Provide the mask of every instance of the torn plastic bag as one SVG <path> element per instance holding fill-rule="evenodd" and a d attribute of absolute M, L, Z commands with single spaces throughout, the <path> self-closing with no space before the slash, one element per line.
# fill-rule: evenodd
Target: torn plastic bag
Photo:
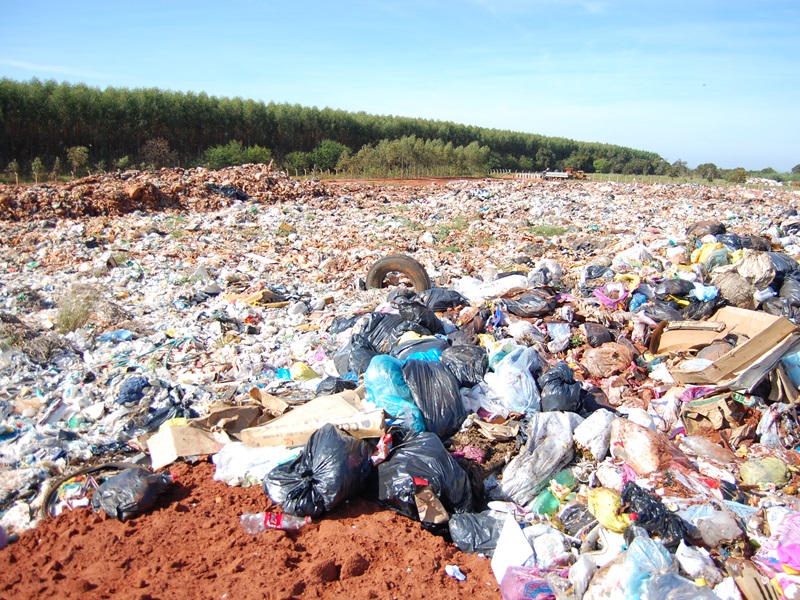
<path fill-rule="evenodd" d="M 533 290 L 522 295 L 514 299 L 502 299 L 501 302 L 509 313 L 524 318 L 532 318 L 550 314 L 555 306 L 551 299 L 551 296 L 543 291 Z"/>
<path fill-rule="evenodd" d="M 334 425 L 326 424 L 311 435 L 302 452 L 297 458 L 270 471 L 264 479 L 264 490 L 274 502 L 281 504 L 284 512 L 303 517 L 317 517 L 344 501 L 360 493 L 371 470 L 370 457 L 373 449 L 367 442 L 340 431 Z"/>
<path fill-rule="evenodd" d="M 629 481 L 623 485 L 622 500 L 629 506 L 628 512 L 637 514 L 636 523 L 647 530 L 653 536 L 659 536 L 662 544 L 668 548 L 675 548 L 687 536 L 687 526 L 679 515 L 668 510 L 659 497 L 652 493 L 642 488 L 633 481 Z"/>
<path fill-rule="evenodd" d="M 379 354 L 368 340 L 367 336 L 360 334 L 354 334 L 348 343 L 337 351 L 332 358 L 339 375 L 343 376 L 350 372 L 354 372 L 359 375 L 365 372 L 373 357 Z"/>
<path fill-rule="evenodd" d="M 434 334 L 445 334 L 444 328 L 441 322 L 432 310 L 423 304 L 412 300 L 401 298 L 396 300 L 395 304 L 401 317 L 405 320 L 415 323 L 417 323 Z"/>
<path fill-rule="evenodd" d="M 416 294 L 414 298 L 435 312 L 443 312 L 461 306 L 470 306 L 470 301 L 456 291 L 444 288 L 438 288 L 434 287 Z"/>
<path fill-rule="evenodd" d="M 585 322 L 580 326 L 580 330 L 589 344 L 593 347 L 598 347 L 604 343 L 614 341 L 613 335 L 609 329 L 599 323 L 591 322 Z"/>
<path fill-rule="evenodd" d="M 448 524 L 451 538 L 462 552 L 473 553 L 481 553 L 491 557 L 496 547 L 503 524 L 503 519 L 492 516 L 491 511 L 481 513 L 467 513 L 455 514 L 451 516 Z"/>
<path fill-rule="evenodd" d="M 628 346 L 615 342 L 608 342 L 597 348 L 591 348 L 585 351 L 581 360 L 582 365 L 586 368 L 591 377 L 600 378 L 605 378 L 625 371 L 631 364 L 634 359 L 634 354 Z"/>
<path fill-rule="evenodd" d="M 481 346 L 460 345 L 448 347 L 442 352 L 441 361 L 457 379 L 461 387 L 473 387 L 482 382 L 484 377 L 488 370 L 488 354 L 485 348 Z"/>
<path fill-rule="evenodd" d="M 458 382 L 445 365 L 437 362 L 414 360 L 409 360 L 402 366 L 402 373 L 415 403 L 422 413 L 427 429 L 444 439 L 457 432 L 467 415 L 466 411 L 461 400 Z"/>
<path fill-rule="evenodd" d="M 391 349 L 390 355 L 401 360 L 405 360 L 412 357 L 412 355 L 419 353 L 427 353 L 433 350 L 438 351 L 439 355 L 449 346 L 449 342 L 445 339 L 430 336 L 420 339 L 411 340 L 400 343 Z"/>
<path fill-rule="evenodd" d="M 496 364 L 494 372 L 488 372 L 484 377 L 489 397 L 494 398 L 497 410 L 493 408 L 485 409 L 506 416 L 510 412 L 525 413 L 531 411 L 539 411 L 541 404 L 540 396 L 533 373 L 541 370 L 541 361 L 535 349 L 528 347 L 516 346 Z"/>
<path fill-rule="evenodd" d="M 337 394 L 347 390 L 353 390 L 357 388 L 357 382 L 345 379 L 330 376 L 323 379 L 318 385 L 315 392 L 316 396 L 324 396 Z"/>
<path fill-rule="evenodd" d="M 605 459 L 609 449 L 611 432 L 611 424 L 615 418 L 615 414 L 612 411 L 600 408 L 596 410 L 590 415 L 579 425 L 575 428 L 573 436 L 576 443 L 583 449 L 589 453 L 593 459 L 599 462 Z"/>
<path fill-rule="evenodd" d="M 426 429 L 424 419 L 421 410 L 414 404 L 411 392 L 403 376 L 402 367 L 402 362 L 388 355 L 379 355 L 374 357 L 364 374 L 364 381 L 366 392 L 366 400 L 383 409 L 393 420 L 388 424 L 403 426 L 415 432 L 420 432 Z"/>
<path fill-rule="evenodd" d="M 108 516 L 123 521 L 149 510 L 154 506 L 158 496 L 166 490 L 173 481 L 172 473 L 166 472 L 156 474 L 141 468 L 128 468 L 103 482 L 91 496 L 91 507 L 96 514 L 102 509 Z"/>
<path fill-rule="evenodd" d="M 541 408 L 542 412 L 553 411 L 560 411 L 579 412 L 580 408 L 581 385 L 574 378 L 574 373 L 566 362 L 561 361 L 554 366 L 541 376 L 538 381 L 541 397 Z"/>
<path fill-rule="evenodd" d="M 520 452 L 503 470 L 502 493 L 522 507 L 532 503 L 540 491 L 546 487 L 553 476 L 571 462 L 574 456 L 573 431 L 583 420 L 578 414 L 565 412 L 550 412 L 531 415 L 527 430 L 527 440 Z"/>
<path fill-rule="evenodd" d="M 408 438 L 394 448 L 389 459 L 378 465 L 377 470 L 378 476 L 376 498 L 380 503 L 414 520 L 420 520 L 415 497 L 416 485 L 414 479 L 426 481 L 449 514 L 457 513 L 474 512 L 479 500 L 478 489 L 474 489 L 471 480 L 455 459 L 448 453 L 441 441 L 434 433 L 424 432 Z"/>

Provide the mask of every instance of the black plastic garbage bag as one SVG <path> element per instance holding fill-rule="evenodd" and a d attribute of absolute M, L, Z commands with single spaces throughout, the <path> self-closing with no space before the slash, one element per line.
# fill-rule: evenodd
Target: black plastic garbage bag
<path fill-rule="evenodd" d="M 743 248 L 742 241 L 738 234 L 732 233 L 726 233 L 724 234 L 718 234 L 716 237 L 717 241 L 725 246 L 729 253 L 733 253 Z"/>
<path fill-rule="evenodd" d="M 414 299 L 420 302 L 435 312 L 441 312 L 461 306 L 470 306 L 469 300 L 454 290 L 443 288 L 431 288 L 417 294 Z"/>
<path fill-rule="evenodd" d="M 91 500 L 92 509 L 97 514 L 101 509 L 110 517 L 123 521 L 149 510 L 155 505 L 157 497 L 167 489 L 173 482 L 172 475 L 168 472 L 156 474 L 142 468 L 128 468 L 103 482 L 92 495 Z"/>
<path fill-rule="evenodd" d="M 473 553 L 481 553 L 491 557 L 496 547 L 503 525 L 503 521 L 487 513 L 463 513 L 452 515 L 448 523 L 450 535 L 453 541 L 462 552 Z"/>
<path fill-rule="evenodd" d="M 365 316 L 362 323 L 360 332 L 379 353 L 387 353 L 390 347 L 392 333 L 397 325 L 408 319 L 396 314 L 372 312 Z"/>
<path fill-rule="evenodd" d="M 676 321 L 685 320 L 676 304 L 669 302 L 657 300 L 653 300 L 643 304 L 633 312 L 643 312 L 648 316 L 656 321 Z"/>
<path fill-rule="evenodd" d="M 745 234 L 739 236 L 743 248 L 764 252 L 769 252 L 772 248 L 771 241 L 761 236 L 755 235 Z"/>
<path fill-rule="evenodd" d="M 762 309 L 767 313 L 776 316 L 781 316 L 790 319 L 794 319 L 798 314 L 797 310 L 787 298 L 773 297 L 766 300 L 762 303 Z"/>
<path fill-rule="evenodd" d="M 607 279 L 611 279 L 614 277 L 615 273 L 611 268 L 606 266 L 600 265 L 588 265 L 585 272 L 586 276 L 585 275 L 586 280 L 590 280 L 602 278 Z"/>
<path fill-rule="evenodd" d="M 637 514 L 636 524 L 646 529 L 652 535 L 659 536 L 662 544 L 668 548 L 675 548 L 686 536 L 688 531 L 686 523 L 675 513 L 669 511 L 658 496 L 638 486 L 635 482 L 629 481 L 623 485 L 622 496 L 623 502 L 628 505 L 627 512 Z"/>
<path fill-rule="evenodd" d="M 693 301 L 691 302 L 681 310 L 684 320 L 700 320 L 715 313 L 721 303 L 719 297 L 712 300 L 704 302 L 702 301 Z"/>
<path fill-rule="evenodd" d="M 336 334 L 341 333 L 354 326 L 355 324 L 361 317 L 360 315 L 356 315 L 356 316 L 348 318 L 340 317 L 334 318 L 330 327 L 330 334 Z"/>
<path fill-rule="evenodd" d="M 302 452 L 295 460 L 277 467 L 268 473 L 264 480 L 264 490 L 274 502 L 281 504 L 284 512 L 303 517 L 316 517 L 361 492 L 371 469 L 370 455 L 373 449 L 366 441 L 352 437 L 329 423 L 312 434 Z"/>
<path fill-rule="evenodd" d="M 399 342 L 400 338 L 407 332 L 412 332 L 417 334 L 420 336 L 429 336 L 433 335 L 428 329 L 417 323 L 405 320 L 402 320 L 395 325 L 390 332 L 387 341 L 387 352 L 391 352 Z"/>
<path fill-rule="evenodd" d="M 793 307 L 800 307 L 800 282 L 794 276 L 790 275 L 785 278 L 782 286 L 780 287 L 779 296 L 788 300 Z"/>
<path fill-rule="evenodd" d="M 585 336 L 587 343 L 593 347 L 599 347 L 604 343 L 614 341 L 614 337 L 611 331 L 601 324 L 593 322 L 586 322 L 581 325 L 581 329 Z"/>
<path fill-rule="evenodd" d="M 399 314 L 401 318 L 419 324 L 434 334 L 444 334 L 444 329 L 442 323 L 431 309 L 419 302 L 407 299 L 401 298 L 395 301 Z"/>
<path fill-rule="evenodd" d="M 445 438 L 457 432 L 467 415 L 466 411 L 461 400 L 458 382 L 446 366 L 439 362 L 434 362 L 418 360 L 408 360 L 403 367 L 403 376 L 411 392 L 414 402 L 419 408 L 422 413 L 427 429 L 440 437 Z"/>
<path fill-rule="evenodd" d="M 788 274 L 796 272 L 800 269 L 800 267 L 794 259 L 783 253 L 771 251 L 767 253 L 771 261 L 776 273 L 776 279 L 780 280 L 787 276 Z"/>
<path fill-rule="evenodd" d="M 415 479 L 426 481 L 450 515 L 457 513 L 474 512 L 479 500 L 479 490 L 473 488 L 468 474 L 447 451 L 439 438 L 431 432 L 423 432 L 406 439 L 396 446 L 388 460 L 379 464 L 377 468 L 377 487 L 375 494 L 378 502 L 414 520 L 420 520 L 415 499 L 416 486 Z"/>
<path fill-rule="evenodd" d="M 353 390 L 357 388 L 357 382 L 345 379 L 330 376 L 323 379 L 318 385 L 316 389 L 316 396 L 324 396 L 337 394 L 347 390 Z"/>
<path fill-rule="evenodd" d="M 552 301 L 552 297 L 544 291 L 539 291 L 536 290 L 526 293 L 513 300 L 509 299 L 503 299 L 502 302 L 508 312 L 517 316 L 524 318 L 532 318 L 542 316 L 551 313 L 555 305 Z"/>
<path fill-rule="evenodd" d="M 450 371 L 458 381 L 461 387 L 473 387 L 483 381 L 484 376 L 488 370 L 488 354 L 484 346 L 456 345 L 445 349 L 442 353 L 441 361 Z"/>
<path fill-rule="evenodd" d="M 366 336 L 361 334 L 354 334 L 348 343 L 337 351 L 333 357 L 333 361 L 339 375 L 343 376 L 350 372 L 354 372 L 359 375 L 364 373 L 373 357 L 379 354 Z"/>
<path fill-rule="evenodd" d="M 662 300 L 671 295 L 680 298 L 685 298 L 690 292 L 694 290 L 694 284 L 693 282 L 677 278 L 671 278 L 663 281 L 656 286 L 653 291 L 657 299 Z"/>
<path fill-rule="evenodd" d="M 581 386 L 574 378 L 574 373 L 566 362 L 561 361 L 539 377 L 538 384 L 541 391 L 541 412 L 556 411 L 580 412 Z"/>
<path fill-rule="evenodd" d="M 436 337 L 426 337 L 426 338 L 404 342 L 397 345 L 390 351 L 390 355 L 401 360 L 405 360 L 417 353 L 425 353 L 434 350 L 438 350 L 441 354 L 449 345 L 448 339 L 443 339 Z"/>

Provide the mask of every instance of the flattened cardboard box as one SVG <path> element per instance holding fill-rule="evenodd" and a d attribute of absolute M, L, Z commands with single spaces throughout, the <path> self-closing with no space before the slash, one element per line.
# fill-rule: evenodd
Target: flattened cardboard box
<path fill-rule="evenodd" d="M 247 446 L 255 447 L 268 446 L 282 446 L 291 447 L 305 444 L 313 432 L 324 425 L 330 423 L 358 438 L 380 437 L 385 430 L 384 415 L 382 410 L 364 412 L 361 406 L 362 391 L 360 387 L 357 391 L 348 391 L 329 396 L 318 397 L 263 425 L 242 430 L 240 434 L 243 443 Z"/>
<path fill-rule="evenodd" d="M 658 341 L 657 352 L 694 349 L 724 338 L 727 334 L 737 334 L 747 336 L 748 340 L 722 356 L 704 369 L 690 372 L 674 369 L 669 372 L 677 382 L 689 384 L 730 384 L 735 381 L 750 382 L 754 377 L 746 377 L 748 369 L 758 367 L 760 377 L 774 366 L 785 352 L 780 352 L 793 346 L 789 338 L 790 334 L 800 331 L 797 325 L 785 318 L 775 316 L 762 312 L 734 307 L 724 307 L 715 313 L 708 321 L 722 323 L 725 327 L 720 331 L 664 330 Z M 771 360 L 759 360 L 767 357 Z"/>

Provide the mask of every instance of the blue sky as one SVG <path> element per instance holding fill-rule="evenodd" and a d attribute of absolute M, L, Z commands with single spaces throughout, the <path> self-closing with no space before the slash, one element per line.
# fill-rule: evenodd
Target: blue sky
<path fill-rule="evenodd" d="M 170 0 L 128 2 L 0 0 L 0 77 L 81 82 L 97 87 L 151 87 L 357 111 L 425 118 L 615 144 L 656 152 L 671 162 L 683 158 L 691 167 L 710 161 L 723 168 L 774 168 L 784 173 L 800 162 L 800 1 L 581 0 L 389 0 L 263 2 L 239 0 L 220 2 Z"/>

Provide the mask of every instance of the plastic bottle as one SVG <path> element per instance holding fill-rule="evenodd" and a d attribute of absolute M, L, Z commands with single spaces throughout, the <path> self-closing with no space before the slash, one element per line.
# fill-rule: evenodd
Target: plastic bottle
<path fill-rule="evenodd" d="M 293 530 L 297 530 L 311 522 L 311 517 L 300 517 L 287 514 L 268 513 L 263 512 L 259 513 L 246 513 L 242 514 L 240 519 L 242 526 L 246 533 L 251 534 L 257 534 L 270 529 Z"/>

